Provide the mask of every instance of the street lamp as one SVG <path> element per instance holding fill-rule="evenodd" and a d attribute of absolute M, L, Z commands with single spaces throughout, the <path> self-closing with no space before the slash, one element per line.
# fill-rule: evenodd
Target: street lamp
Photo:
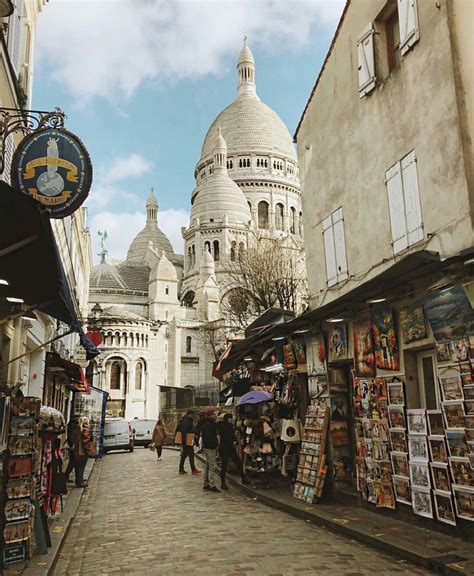
<path fill-rule="evenodd" d="M 102 309 L 99 303 L 96 303 L 91 310 L 91 317 L 87 318 L 90 325 L 93 330 L 99 330 L 103 327 L 103 323 L 100 319 L 100 317 L 102 313 Z"/>

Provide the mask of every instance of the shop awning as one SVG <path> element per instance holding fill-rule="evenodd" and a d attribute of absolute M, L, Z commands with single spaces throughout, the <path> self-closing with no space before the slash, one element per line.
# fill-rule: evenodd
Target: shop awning
<path fill-rule="evenodd" d="M 90 386 L 84 374 L 82 367 L 76 363 L 65 359 L 55 352 L 48 352 L 46 356 L 46 369 L 59 368 L 64 372 L 71 382 L 72 386 L 74 390 L 86 393 L 90 393 Z"/>
<path fill-rule="evenodd" d="M 362 313 L 362 308 L 370 309 L 366 301 L 382 297 L 393 298 L 403 294 L 410 282 L 425 278 L 431 282 L 437 282 L 448 274 L 453 276 L 466 273 L 464 263 L 473 258 L 473 249 L 463 251 L 458 255 L 442 260 L 437 252 L 421 251 L 410 254 L 403 258 L 381 273 L 325 305 L 307 312 L 288 322 L 276 324 L 267 328 L 264 332 L 237 342 L 233 342 L 231 350 L 227 353 L 226 357 L 219 360 L 220 374 L 224 374 L 238 367 L 246 355 L 252 354 L 258 346 L 267 345 L 272 339 L 285 336 L 289 337 L 298 330 L 311 329 L 327 319 L 334 317 L 353 317 L 356 310 Z"/>
<path fill-rule="evenodd" d="M 14 189 L 5 183 L 0 181 L 0 279 L 8 281 L 8 285 L 0 284 L 0 297 L 13 297 L 20 298 L 27 304 L 65 323 L 73 330 L 78 333 L 82 346 L 86 349 L 87 359 L 91 359 L 101 353 L 86 336 L 82 330 L 59 254 L 48 214 L 36 200 Z"/>

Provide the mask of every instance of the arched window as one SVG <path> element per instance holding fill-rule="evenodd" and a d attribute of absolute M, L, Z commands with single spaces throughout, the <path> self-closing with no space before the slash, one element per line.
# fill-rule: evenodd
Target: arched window
<path fill-rule="evenodd" d="M 239 258 L 242 258 L 245 252 L 245 246 L 243 242 L 240 242 L 239 245 Z"/>
<path fill-rule="evenodd" d="M 142 380 L 143 366 L 142 364 L 139 360 L 136 364 L 135 371 L 135 389 L 137 390 L 141 390 L 142 388 Z"/>
<path fill-rule="evenodd" d="M 183 299 L 183 304 L 185 307 L 189 307 L 192 308 L 194 300 L 195 294 L 193 291 L 188 291 L 185 295 Z"/>
<path fill-rule="evenodd" d="M 117 332 L 115 334 L 115 345 L 116 347 L 120 347 L 120 334 L 121 333 Z"/>
<path fill-rule="evenodd" d="M 258 205 L 258 227 L 261 229 L 268 229 L 269 223 L 268 221 L 269 209 L 268 203 L 264 201 L 260 201 Z"/>
<path fill-rule="evenodd" d="M 139 333 L 136 333 L 136 347 L 139 347 L 140 345 L 140 337 Z"/>
<path fill-rule="evenodd" d="M 130 346 L 133 347 L 134 345 L 134 334 L 132 333 L 131 332 L 129 336 L 130 340 Z"/>
<path fill-rule="evenodd" d="M 186 353 L 191 353 L 192 351 L 192 340 L 191 336 L 187 336 L 186 339 Z"/>
<path fill-rule="evenodd" d="M 276 205 L 275 214 L 275 226 L 276 230 L 283 230 L 284 208 L 283 204 L 279 203 Z"/>
<path fill-rule="evenodd" d="M 299 234 L 302 238 L 303 236 L 303 227 L 302 212 L 299 212 L 299 217 L 298 221 L 299 229 Z"/>
<path fill-rule="evenodd" d="M 127 340 L 128 342 L 127 334 L 128 333 L 124 332 L 122 334 L 122 340 L 123 346 L 127 346 Z"/>
<path fill-rule="evenodd" d="M 191 247 L 188 247 L 188 266 L 191 267 L 193 263 L 192 258 L 192 251 Z"/>
<path fill-rule="evenodd" d="M 291 207 L 290 212 L 290 233 L 295 234 L 296 230 L 296 211 L 294 207 Z"/>
<path fill-rule="evenodd" d="M 214 259 L 215 261 L 219 261 L 220 257 L 219 248 L 219 242 L 218 240 L 214 240 L 213 243 L 213 247 Z"/>
<path fill-rule="evenodd" d="M 211 252 L 211 245 L 209 241 L 206 241 L 205 244 L 205 248 L 210 254 Z"/>
<path fill-rule="evenodd" d="M 235 261 L 236 257 L 236 241 L 232 241 L 231 243 L 230 256 L 231 261 Z"/>
<path fill-rule="evenodd" d="M 112 332 L 108 332 L 107 336 L 108 344 L 109 346 L 113 346 L 113 334 Z"/>
<path fill-rule="evenodd" d="M 165 294 L 168 295 L 169 295 L 169 286 L 167 286 L 169 285 L 165 286 Z"/>
<path fill-rule="evenodd" d="M 111 366 L 110 379 L 110 389 L 115 390 L 119 390 L 120 388 L 120 381 L 121 365 L 119 361 L 114 361 Z"/>

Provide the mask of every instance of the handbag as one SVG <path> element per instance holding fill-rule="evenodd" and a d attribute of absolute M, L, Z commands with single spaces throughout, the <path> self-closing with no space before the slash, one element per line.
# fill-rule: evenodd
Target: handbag
<path fill-rule="evenodd" d="M 155 443 L 153 442 L 151 442 L 148 446 L 148 447 L 150 451 L 154 451 L 156 447 Z"/>
<path fill-rule="evenodd" d="M 194 442 L 195 434 L 193 433 L 187 433 L 186 436 L 186 446 L 193 446 Z"/>
<path fill-rule="evenodd" d="M 289 420 L 283 420 L 282 427 L 281 440 L 288 443 L 297 443 L 301 441 L 300 427 L 300 423 L 298 419 L 293 419 Z"/>
<path fill-rule="evenodd" d="M 180 445 L 182 444 L 182 435 L 181 431 L 177 431 L 175 435 L 175 444 Z"/>

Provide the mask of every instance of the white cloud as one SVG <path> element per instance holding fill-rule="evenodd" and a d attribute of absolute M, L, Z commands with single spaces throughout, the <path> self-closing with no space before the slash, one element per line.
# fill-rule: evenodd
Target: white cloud
<path fill-rule="evenodd" d="M 47 5 L 39 19 L 37 52 L 40 61 L 46 61 L 54 72 L 53 78 L 82 103 L 97 95 L 116 102 L 128 97 L 144 82 L 193 78 L 221 72 L 225 58 L 235 54 L 241 44 L 243 35 L 247 33 L 251 46 L 258 45 L 272 53 L 298 49 L 308 41 L 312 29 L 319 24 L 333 31 L 344 4 L 344 0 L 320 0 L 302 1 L 274 0 L 228 0 L 194 1 L 160 0 L 56 0 Z"/>
<path fill-rule="evenodd" d="M 106 247 L 108 251 L 108 260 L 124 260 L 130 244 L 135 236 L 145 226 L 146 216 L 143 210 L 131 212 L 125 212 L 117 213 L 109 211 L 96 212 L 90 219 L 89 225 L 91 236 L 94 259 L 97 263 L 100 250 L 100 241 L 97 231 L 107 230 L 107 236 Z M 183 209 L 171 209 L 158 212 L 158 218 L 160 229 L 166 234 L 173 246 L 175 252 L 179 254 L 183 252 L 183 241 L 181 235 L 181 226 L 189 225 L 189 214 Z"/>
<path fill-rule="evenodd" d="M 150 171 L 152 167 L 152 163 L 143 158 L 141 155 L 134 153 L 127 157 L 118 157 L 113 160 L 105 175 L 103 175 L 103 179 L 108 182 L 118 182 L 127 179 L 141 176 Z"/>

